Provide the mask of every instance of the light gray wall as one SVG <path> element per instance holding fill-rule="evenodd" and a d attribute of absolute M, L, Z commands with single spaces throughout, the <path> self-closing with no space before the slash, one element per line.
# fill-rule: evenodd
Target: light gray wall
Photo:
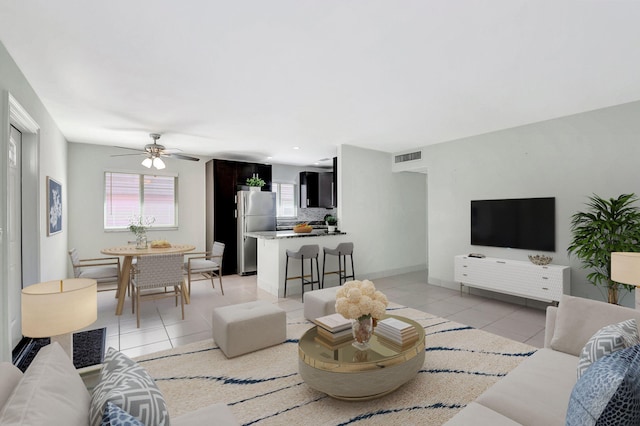
<path fill-rule="evenodd" d="M 533 251 L 470 246 L 470 200 L 483 199 L 537 197 L 556 197 L 556 250 L 553 263 L 571 265 L 572 295 L 603 300 L 599 290 L 587 282 L 585 270 L 581 269 L 581 263 L 573 257 L 569 258 L 566 251 L 570 241 L 570 216 L 583 209 L 588 196 L 595 194 L 607 198 L 626 193 L 640 194 L 640 101 L 627 104 L 436 145 L 423 147 L 423 160 L 414 167 L 428 173 L 429 209 L 428 240 L 430 281 L 435 284 L 458 288 L 453 281 L 453 259 L 455 255 L 481 251 L 488 256 L 525 261 Z M 633 306 L 633 295 L 626 295 L 621 304 Z"/>
<path fill-rule="evenodd" d="M 8 92 L 14 97 L 40 127 L 38 153 L 40 160 L 38 175 L 38 205 L 37 209 L 40 253 L 23 253 L 23 257 L 34 256 L 39 257 L 40 280 L 44 281 L 66 277 L 66 252 L 68 227 L 67 204 L 66 141 L 44 105 L 8 53 L 4 46 L 0 42 L 0 169 L 1 181 L 0 207 L 1 227 L 6 228 L 7 213 L 6 180 L 8 162 L 7 157 L 9 130 Z M 63 189 L 63 231 L 50 237 L 46 235 L 46 176 L 50 176 L 61 182 Z M 8 340 L 7 305 L 7 279 L 5 263 L 8 254 L 4 253 L 6 240 L 2 240 L 1 266 L 2 274 L 0 284 L 0 359 L 5 360 L 10 359 L 10 349 Z"/>
<path fill-rule="evenodd" d="M 81 258 L 101 257 L 100 249 L 124 244 L 135 239 L 133 234 L 127 231 L 117 232 L 105 232 L 103 227 L 104 215 L 104 171 L 140 173 L 149 173 L 153 170 L 159 175 L 178 175 L 179 228 L 175 230 L 155 230 L 152 226 L 148 234 L 149 239 L 165 239 L 173 243 L 195 244 L 197 251 L 205 250 L 205 169 L 206 159 L 196 162 L 186 161 L 169 158 L 165 159 L 166 169 L 159 171 L 141 166 L 142 156 L 130 156 L 110 157 L 114 154 L 122 154 L 124 150 L 110 147 L 78 143 L 69 143 L 69 182 L 68 189 L 69 247 L 77 249 Z M 70 261 L 65 259 L 69 274 L 72 274 Z M 145 144 L 143 139 L 141 146 Z"/>
<path fill-rule="evenodd" d="M 426 191 L 426 176 L 415 173 L 393 173 L 391 169 L 391 154 L 343 144 L 339 149 L 338 174 L 338 214 L 340 222 L 340 228 L 353 237 L 356 278 L 359 271 L 367 277 L 374 278 L 388 275 L 395 272 L 399 273 L 426 269 L 427 248 L 426 243 L 426 220 L 427 214 Z"/>

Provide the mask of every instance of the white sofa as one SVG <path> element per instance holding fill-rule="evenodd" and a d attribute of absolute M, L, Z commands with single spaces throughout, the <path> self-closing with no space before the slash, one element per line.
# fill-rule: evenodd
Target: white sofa
<path fill-rule="evenodd" d="M 84 382 L 68 356 L 56 342 L 41 349 L 24 374 L 9 362 L 0 363 L 0 425 L 27 425 L 32 426 L 58 424 L 88 426 L 91 396 Z M 238 423 L 231 412 L 225 404 L 214 404 L 169 420 L 173 426 L 210 424 L 214 420 L 216 425 L 237 425 Z"/>
<path fill-rule="evenodd" d="M 577 379 L 577 368 L 580 352 L 590 338 L 603 327 L 633 318 L 640 324 L 640 311 L 587 299 L 563 295 L 558 307 L 547 307 L 546 319 L 545 343 L 543 348 L 539 350 L 453 417 L 446 425 L 506 425 L 565 425 L 570 396 Z"/>

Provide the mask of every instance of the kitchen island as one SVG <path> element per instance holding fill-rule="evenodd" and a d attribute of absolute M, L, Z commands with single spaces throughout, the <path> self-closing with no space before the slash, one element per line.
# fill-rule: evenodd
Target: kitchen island
<path fill-rule="evenodd" d="M 330 233 L 323 229 L 314 230 L 309 233 L 295 233 L 291 230 L 279 231 L 249 232 L 245 236 L 257 239 L 257 284 L 259 288 L 280 298 L 284 297 L 284 286 L 285 272 L 286 250 L 296 251 L 303 245 L 318 244 L 320 253 L 318 257 L 319 273 L 322 275 L 323 247 L 335 248 L 339 243 L 349 241 L 346 233 L 341 231 Z M 301 293 L 300 279 L 289 281 L 287 285 L 288 295 Z M 300 261 L 291 259 L 289 263 L 289 276 L 299 276 L 301 272 Z M 327 260 L 326 271 L 336 271 L 338 267 L 337 256 L 330 256 Z M 331 282 L 333 286 L 337 281 L 337 274 L 327 275 L 327 283 Z M 305 272 L 309 271 L 308 261 L 305 261 Z M 308 286 L 305 291 L 310 290 Z"/>

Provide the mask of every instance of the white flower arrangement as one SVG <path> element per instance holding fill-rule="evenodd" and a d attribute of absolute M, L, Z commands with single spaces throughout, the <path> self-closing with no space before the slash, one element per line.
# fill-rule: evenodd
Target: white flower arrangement
<path fill-rule="evenodd" d="M 361 320 L 370 317 L 376 319 L 380 319 L 384 316 L 388 302 L 387 297 L 381 292 L 376 290 L 374 284 L 368 280 L 360 281 L 356 280 L 347 282 L 339 288 L 336 294 L 336 305 L 335 303 L 336 312 L 348 319 L 356 319 Z"/>

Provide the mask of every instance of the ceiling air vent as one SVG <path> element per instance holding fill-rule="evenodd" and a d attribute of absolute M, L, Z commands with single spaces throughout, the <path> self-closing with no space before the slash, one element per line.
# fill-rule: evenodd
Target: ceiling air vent
<path fill-rule="evenodd" d="M 395 156 L 395 163 L 399 163 L 417 160 L 421 160 L 421 151 L 417 151 L 417 152 L 408 153 Z"/>

